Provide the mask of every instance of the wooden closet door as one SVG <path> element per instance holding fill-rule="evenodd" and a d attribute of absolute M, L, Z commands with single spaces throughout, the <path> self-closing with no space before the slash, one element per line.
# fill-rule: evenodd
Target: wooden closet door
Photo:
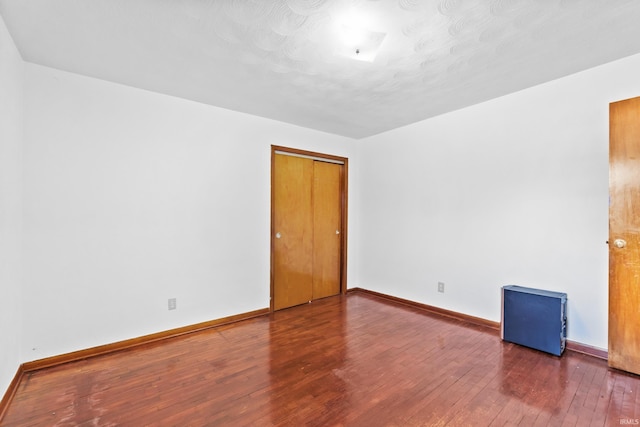
<path fill-rule="evenodd" d="M 611 367 L 640 374 L 640 189 L 640 97 L 610 104 L 610 183 L 609 240 L 609 328 L 608 361 Z"/>
<path fill-rule="evenodd" d="M 342 290 L 344 246 L 343 226 L 345 195 L 345 165 L 322 160 L 310 155 L 296 156 L 273 152 L 272 197 L 272 303 L 273 311 L 309 302 L 313 300 L 339 294 Z"/>
<path fill-rule="evenodd" d="M 341 237 L 342 230 L 341 221 L 341 195 L 342 165 L 314 160 L 313 192 L 313 232 L 314 236 L 313 251 L 313 299 L 321 298 L 339 294 L 341 273 L 340 269 Z"/>
<path fill-rule="evenodd" d="M 275 310 L 306 303 L 312 300 L 313 260 L 313 217 L 311 188 L 313 179 L 314 160 L 305 158 L 276 154 L 274 158 L 273 197 L 273 231 L 275 235 L 272 239 L 273 249 L 273 306 Z"/>

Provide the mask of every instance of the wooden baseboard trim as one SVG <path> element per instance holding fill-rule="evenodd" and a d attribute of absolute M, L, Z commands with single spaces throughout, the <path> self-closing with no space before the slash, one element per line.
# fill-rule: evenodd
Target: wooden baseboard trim
<path fill-rule="evenodd" d="M 396 302 L 405 305 L 417 308 L 437 314 L 480 325 L 489 327 L 498 331 L 502 328 L 500 322 L 495 322 L 436 307 L 392 296 L 385 294 L 356 287 L 348 289 L 347 293 L 361 293 L 371 295 L 383 299 Z M 567 340 L 566 345 L 567 350 L 580 353 L 600 359 L 607 360 L 609 356 L 607 350 L 573 341 Z"/>
<path fill-rule="evenodd" d="M 605 360 L 608 360 L 608 351 L 597 347 L 595 347 L 577 342 L 566 340 L 566 350 L 581 353 L 590 356 Z"/>
<path fill-rule="evenodd" d="M 21 364 L 18 368 L 16 373 L 5 393 L 0 401 L 0 423 L 4 417 L 5 413 L 17 391 L 19 385 L 21 381 L 24 374 L 23 366 Z"/>
<path fill-rule="evenodd" d="M 348 290 L 349 293 L 354 292 L 366 294 L 374 296 L 378 298 L 384 299 L 426 311 L 474 324 L 484 326 L 499 331 L 500 329 L 500 323 L 456 312 L 409 300 L 361 288 L 356 287 Z"/>
<path fill-rule="evenodd" d="M 85 359 L 155 342 L 172 338 L 187 334 L 193 333 L 219 326 L 237 322 L 269 314 L 270 310 L 266 308 L 258 310 L 186 326 L 113 343 L 46 358 L 28 362 L 22 364 L 23 372 L 26 373 L 71 362 Z"/>

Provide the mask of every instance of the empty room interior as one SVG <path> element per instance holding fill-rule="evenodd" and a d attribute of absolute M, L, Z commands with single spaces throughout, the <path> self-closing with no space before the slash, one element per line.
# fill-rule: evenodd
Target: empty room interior
<path fill-rule="evenodd" d="M 640 67 L 640 2 L 629 0 L 540 1 L 372 0 L 175 1 L 131 0 L 0 0 L 0 291 L 0 425 L 260 425 L 590 425 L 639 424 L 640 413 L 640 218 L 640 113 Z M 49 371 L 72 376 L 103 359 L 113 373 L 128 365 L 129 371 L 110 377 L 100 370 L 100 399 L 109 400 L 109 388 L 133 377 L 142 350 L 150 367 L 169 359 L 159 351 L 172 352 L 203 375 L 197 387 L 221 383 L 239 400 L 222 404 L 203 391 L 197 403 L 167 401 L 152 410 L 157 416 L 115 405 L 87 415 L 80 410 L 80 397 L 97 393 L 86 376 L 79 380 L 86 389 L 46 387 Z M 561 355 L 505 340 L 505 291 L 510 285 L 564 296 Z M 280 383 L 285 358 L 296 356 L 282 346 L 315 358 L 287 377 L 298 386 Z M 247 350 L 268 361 L 241 372 L 230 371 L 234 358 L 247 360 Z M 457 374 L 467 393 L 454 399 L 436 391 Z M 27 418 L 20 404 L 31 400 L 58 404 L 40 409 L 48 418 Z M 544 367 L 547 380 L 523 386 L 519 376 Z M 231 378 L 249 383 L 262 374 L 255 389 L 239 392 Z M 323 328 L 324 347 L 308 336 L 316 326 Z M 306 372 L 318 364 L 317 379 L 302 382 Z M 567 382 L 552 380 L 554 369 L 563 370 Z M 209 362 L 189 361 L 190 347 L 202 358 Z M 526 335 L 543 333 L 528 320 Z M 439 353 L 462 347 L 475 349 L 470 353 Z"/>

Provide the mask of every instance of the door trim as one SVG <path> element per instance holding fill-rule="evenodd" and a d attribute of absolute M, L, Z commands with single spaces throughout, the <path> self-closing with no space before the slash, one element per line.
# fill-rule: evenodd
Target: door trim
<path fill-rule="evenodd" d="M 279 150 L 275 150 L 275 154 L 279 154 L 288 156 L 304 158 L 315 160 L 342 165 L 344 165 L 344 161 L 326 157 L 319 157 L 315 155 L 309 155 L 296 153 L 285 151 Z"/>
<path fill-rule="evenodd" d="M 346 294 L 347 261 L 348 209 L 348 158 L 344 157 L 321 153 L 287 147 L 271 145 L 271 205 L 270 212 L 271 216 L 270 223 L 270 299 L 269 308 L 272 313 L 274 310 L 274 236 L 275 232 L 274 227 L 274 184 L 275 176 L 274 171 L 275 155 L 279 154 L 309 158 L 320 161 L 326 161 L 332 163 L 337 163 L 343 166 L 342 170 L 340 194 L 341 204 L 340 257 L 340 294 Z"/>

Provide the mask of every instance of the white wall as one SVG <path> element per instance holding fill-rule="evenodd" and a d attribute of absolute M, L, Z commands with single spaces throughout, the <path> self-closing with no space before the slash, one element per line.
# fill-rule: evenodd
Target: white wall
<path fill-rule="evenodd" d="M 350 157 L 349 287 L 358 286 L 493 320 L 499 321 L 500 285 L 516 284 L 568 292 L 569 296 L 569 338 L 606 349 L 607 301 L 608 102 L 640 95 L 640 56 L 635 56 L 550 83 L 360 141 L 344 138 L 30 64 L 25 64 L 24 167 L 24 292 L 20 293 L 20 268 L 9 269 L 11 298 L 24 308 L 1 312 L 12 319 L 13 332 L 2 336 L 12 350 L 20 344 L 24 352 L 3 351 L 2 386 L 15 371 L 17 360 L 29 361 L 269 306 L 270 144 L 277 144 Z M 21 165 L 19 111 L 22 64 L 5 32 L 0 41 L 10 46 L 11 67 L 1 69 L 0 85 L 15 95 L 0 100 L 0 107 L 13 110 L 15 120 L 2 121 L 2 149 L 14 153 L 0 158 L 2 169 L 14 182 L 0 188 L 0 195 L 11 200 L 11 223 L 2 223 L 2 231 L 13 235 L 2 249 L 2 261 L 18 257 L 20 242 Z M 167 311 L 167 298 L 178 299 L 178 310 Z M 435 292 L 438 280 L 446 283 L 445 294 Z M 23 314 L 23 338 L 14 332 Z"/>
<path fill-rule="evenodd" d="M 20 357 L 22 318 L 21 256 L 22 210 L 22 140 L 23 118 L 23 62 L 5 26 L 3 19 L 0 16 L 0 293 L 2 297 L 2 307 L 0 311 L 0 399 L 4 393 L 15 374 L 21 361 Z"/>
<path fill-rule="evenodd" d="M 351 157 L 355 144 L 353 140 L 38 66 L 27 63 L 25 98 L 25 299 L 24 360 L 32 360 L 249 311 L 269 307 L 270 144 L 281 145 Z M 178 310 L 168 311 L 167 299 L 176 297 Z"/>
<path fill-rule="evenodd" d="M 608 224 L 608 103 L 640 95 L 640 54 L 625 59 L 510 95 L 363 140 L 357 153 L 361 168 L 358 178 L 359 210 L 364 213 L 359 219 L 358 286 L 495 321 L 500 320 L 500 286 L 511 284 L 568 292 L 568 339 L 602 348 L 607 348 Z M 445 294 L 436 292 L 438 281 L 445 282 Z"/>

